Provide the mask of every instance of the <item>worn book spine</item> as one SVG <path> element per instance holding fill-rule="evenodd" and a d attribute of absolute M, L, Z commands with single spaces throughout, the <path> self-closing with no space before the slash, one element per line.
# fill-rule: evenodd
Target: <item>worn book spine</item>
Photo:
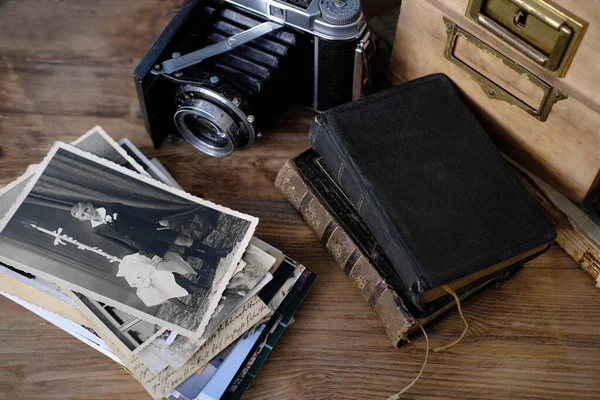
<path fill-rule="evenodd" d="M 598 288 L 600 286 L 600 244 L 592 237 L 595 229 L 597 236 L 600 231 L 600 227 L 592 221 L 568 199 L 527 171 L 513 161 L 509 159 L 515 168 L 517 175 L 525 187 L 535 199 L 539 202 L 557 231 L 556 241 L 578 264 L 596 280 Z"/>
<path fill-rule="evenodd" d="M 334 258 L 344 272 L 355 284 L 363 297 L 374 310 L 381 320 L 387 333 L 395 347 L 399 347 L 403 342 L 408 341 L 409 334 L 432 321 L 453 307 L 456 303 L 452 300 L 425 318 L 415 318 L 406 307 L 403 301 L 394 289 L 386 281 L 377 270 L 370 260 L 356 245 L 351 238 L 337 222 L 328 208 L 313 190 L 291 159 L 282 167 L 277 176 L 275 184 L 287 199 L 300 213 L 306 222 Z M 462 300 L 488 287 L 494 282 L 507 278 L 517 271 L 522 265 L 516 265 L 503 273 L 470 288 L 458 296 Z"/>
<path fill-rule="evenodd" d="M 315 118 L 309 133 L 310 143 L 314 150 L 321 155 L 326 166 L 356 209 L 357 213 L 367 225 L 383 249 L 385 254 L 396 268 L 396 272 L 407 288 L 406 297 L 419 310 L 423 311 L 420 296 L 422 289 L 418 284 L 419 278 L 415 272 L 419 269 L 407 248 L 401 235 L 395 228 L 387 213 L 383 212 L 385 208 L 372 193 L 370 184 L 361 180 L 360 174 L 352 163 L 344 148 L 334 141 L 326 131 L 327 127 L 326 117 L 322 114 Z M 398 270 L 399 265 L 406 266 Z"/>
<path fill-rule="evenodd" d="M 360 291 L 362 296 L 375 311 L 383 323 L 386 331 L 394 346 L 398 347 L 407 337 L 410 332 L 418 327 L 415 320 L 397 294 L 380 275 L 364 253 L 359 250 L 352 240 L 334 219 L 328 210 L 311 191 L 305 180 L 290 159 L 283 167 L 278 174 L 275 185 L 279 188 L 286 198 L 302 215 L 304 219 L 331 254 L 347 276 L 353 281 Z"/>

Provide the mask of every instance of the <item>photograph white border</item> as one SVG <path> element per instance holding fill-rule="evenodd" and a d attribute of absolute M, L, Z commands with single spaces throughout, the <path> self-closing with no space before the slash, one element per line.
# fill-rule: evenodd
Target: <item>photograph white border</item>
<path fill-rule="evenodd" d="M 0 196 L 4 195 L 5 194 L 26 179 L 34 175 L 37 170 L 39 166 L 39 164 L 30 164 L 27 169 L 26 172 L 21 175 L 16 179 L 12 181 L 2 188 L 0 190 Z"/>
<path fill-rule="evenodd" d="M 93 128 L 77 139 L 70 144 L 75 147 L 86 139 L 94 135 L 94 134 L 98 134 L 110 145 L 139 173 L 144 175 L 149 176 L 145 169 L 121 147 L 119 143 L 113 139 L 108 134 L 101 126 L 98 125 Z"/>
<path fill-rule="evenodd" d="M 125 175 L 131 178 L 171 193 L 182 198 L 250 222 L 250 225 L 245 235 L 240 242 L 232 260 L 232 264 L 237 265 L 251 239 L 258 224 L 258 218 L 241 213 L 197 197 L 141 174 L 122 166 L 62 142 L 56 142 L 39 166 L 31 180 L 4 217 L 0 221 L 0 235 L 17 211 L 56 154 L 61 149 Z M 6 262 L 14 267 L 36 275 L 108 305 L 115 307 L 147 321 L 167 328 L 185 336 L 198 340 L 202 335 L 211 316 L 217 306 L 221 296 L 231 278 L 236 267 L 229 268 L 226 272 L 209 302 L 207 309 L 196 331 L 189 330 L 140 311 L 136 309 L 62 279 L 53 276 L 42 271 L 13 260 L 5 261 L 6 257 L 0 255 L 0 260 Z"/>
<path fill-rule="evenodd" d="M 152 160 L 149 160 L 128 138 L 122 138 L 118 143 L 121 149 L 127 153 L 127 151 L 122 147 L 125 146 L 129 150 L 145 165 L 148 170 L 147 171 L 142 168 L 143 173 L 171 186 L 181 189 L 183 188 L 172 178 L 169 173 L 162 165 L 158 160 L 154 159 L 159 166 L 155 165 Z M 135 161 L 137 165 L 141 165 Z M 155 176 L 151 176 L 153 172 Z M 147 172 L 151 170 L 152 173 Z"/>
<path fill-rule="evenodd" d="M 74 305 L 79 309 L 80 314 L 86 318 L 91 319 L 90 315 L 95 315 L 92 322 L 96 325 L 101 328 L 101 332 L 107 337 L 108 337 L 111 343 L 118 347 L 120 353 L 130 359 L 136 354 L 155 340 L 155 339 L 168 329 L 164 328 L 161 328 L 153 335 L 133 350 L 132 350 L 117 336 L 113 332 L 108 325 L 103 322 L 96 314 L 93 310 L 92 310 L 84 303 L 79 298 L 76 293 L 61 286 L 61 289 L 69 299 L 73 301 Z"/>

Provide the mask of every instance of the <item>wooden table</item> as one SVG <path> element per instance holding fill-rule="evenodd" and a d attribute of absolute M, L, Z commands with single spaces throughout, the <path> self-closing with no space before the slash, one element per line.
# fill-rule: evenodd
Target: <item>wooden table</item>
<path fill-rule="evenodd" d="M 28 165 L 40 161 L 55 140 L 71 141 L 95 125 L 101 125 L 115 138 L 128 137 L 148 155 L 158 157 L 185 189 L 194 194 L 260 217 L 257 236 L 275 245 L 320 275 L 317 282 L 248 392 L 247 399 L 344 399 L 385 398 L 409 383 L 419 371 L 425 354 L 425 339 L 417 334 L 409 345 L 394 351 L 377 317 L 292 208 L 272 185 L 282 163 L 308 147 L 307 133 L 313 113 L 293 105 L 282 114 L 276 127 L 251 149 L 222 160 L 203 156 L 184 143 L 153 149 L 144 129 L 131 77 L 133 69 L 175 11 L 181 1 L 147 0 L 60 1 L 56 0 L 7 0 L 0 2 L 0 184 L 6 184 L 24 172 Z M 464 311 L 473 328 L 461 344 L 442 354 L 431 354 L 424 375 L 405 398 L 600 398 L 600 288 L 558 247 L 528 265 L 514 277 L 465 302 Z M 141 386 L 119 366 L 67 334 L 5 298 L 0 298 L 0 399 L 150 399 Z M 454 310 L 427 330 L 433 347 L 450 342 L 460 335 L 463 325 Z"/>

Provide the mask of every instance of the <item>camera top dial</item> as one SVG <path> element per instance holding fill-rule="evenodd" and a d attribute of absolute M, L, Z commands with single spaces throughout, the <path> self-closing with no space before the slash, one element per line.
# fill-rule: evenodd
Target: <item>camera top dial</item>
<path fill-rule="evenodd" d="M 324 20 L 333 25 L 346 25 L 356 20 L 361 14 L 360 4 L 359 0 L 320 0 L 319 5 L 322 17 Z"/>

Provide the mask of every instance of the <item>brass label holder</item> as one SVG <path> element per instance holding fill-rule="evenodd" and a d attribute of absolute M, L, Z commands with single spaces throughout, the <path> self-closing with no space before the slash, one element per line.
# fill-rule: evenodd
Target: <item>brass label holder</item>
<path fill-rule="evenodd" d="M 504 101 L 512 105 L 519 107 L 537 119 L 543 122 L 547 120 L 552 108 L 555 103 L 568 97 L 565 93 L 541 80 L 541 79 L 523 67 L 456 25 L 456 24 L 445 17 L 443 17 L 447 34 L 447 39 L 444 52 L 446 58 L 467 72 L 470 76 L 482 89 L 488 98 Z M 535 108 L 526 103 L 485 76 L 455 56 L 454 52 L 457 39 L 459 36 L 495 58 L 497 60 L 525 77 L 531 82 L 542 89 L 543 93 L 543 97 L 539 106 Z"/>
<path fill-rule="evenodd" d="M 534 61 L 548 71 L 559 77 L 564 77 L 586 30 L 588 23 L 546 0 L 469 0 L 465 16 L 483 27 Z"/>

